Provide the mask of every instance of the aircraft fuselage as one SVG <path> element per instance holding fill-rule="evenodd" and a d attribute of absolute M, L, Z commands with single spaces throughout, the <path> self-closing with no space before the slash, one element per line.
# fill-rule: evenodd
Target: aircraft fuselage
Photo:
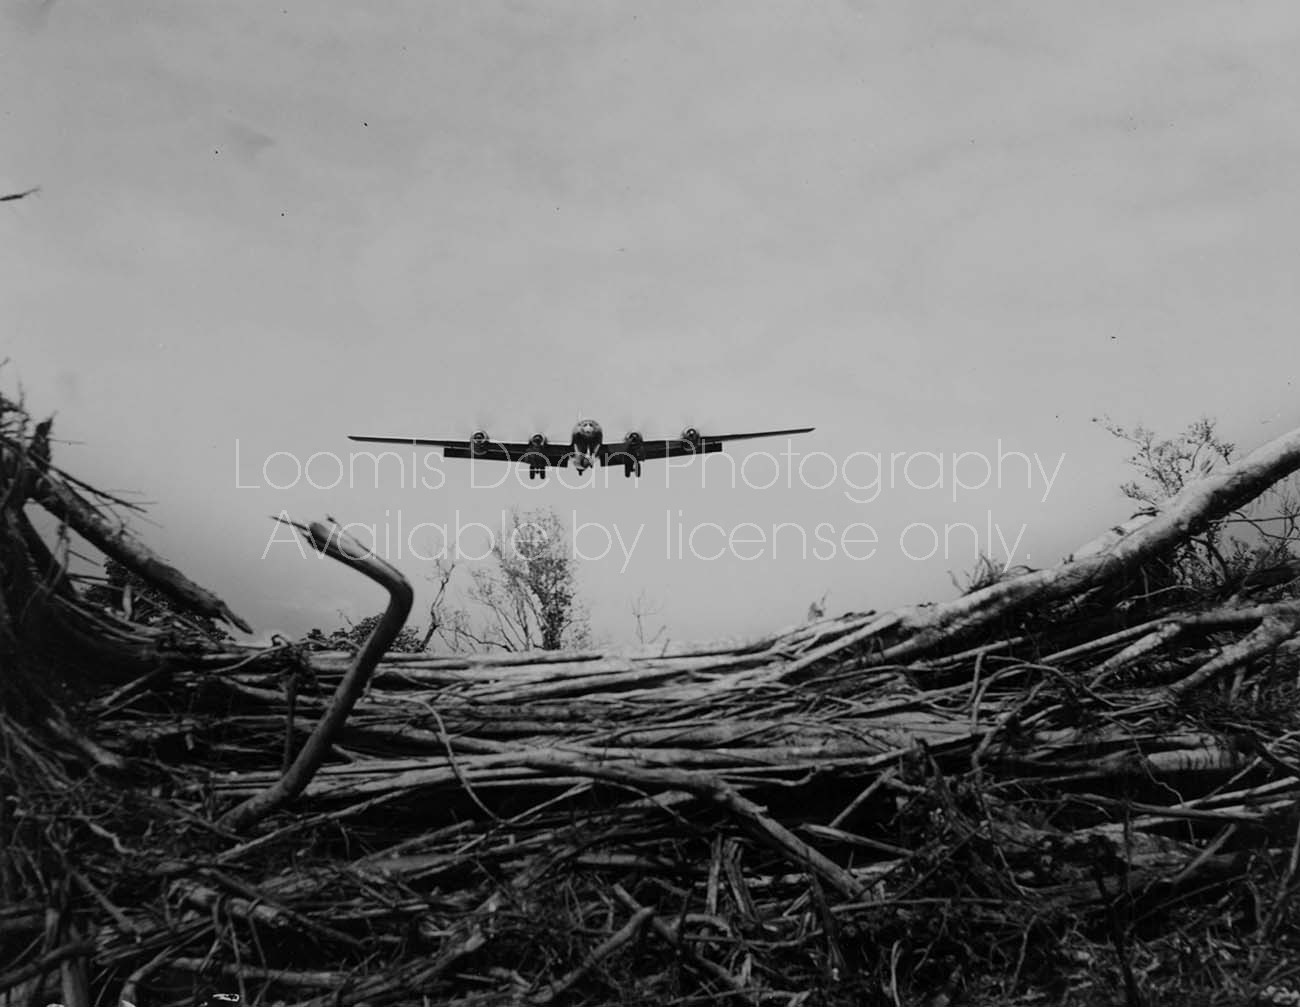
<path fill-rule="evenodd" d="M 573 464 L 580 474 L 590 469 L 600 457 L 603 440 L 603 431 L 599 423 L 591 419 L 580 419 L 575 425 L 571 434 L 571 444 L 573 455 Z"/>

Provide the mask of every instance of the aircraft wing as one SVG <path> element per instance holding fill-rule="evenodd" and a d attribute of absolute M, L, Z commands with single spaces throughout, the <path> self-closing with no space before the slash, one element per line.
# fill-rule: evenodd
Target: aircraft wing
<path fill-rule="evenodd" d="M 406 437 L 388 437 L 353 435 L 349 435 L 349 439 L 354 441 L 410 445 L 414 446 L 421 445 L 444 447 L 469 447 L 471 442 L 467 440 Z"/>
<path fill-rule="evenodd" d="M 794 435 L 811 432 L 815 427 L 776 430 L 714 435 L 701 435 L 696 443 L 683 438 L 661 439 L 647 439 L 641 442 L 640 449 L 645 460 L 656 460 L 719 452 L 725 442 L 757 438 Z M 615 442 L 606 445 L 606 458 L 619 463 L 636 452 L 627 442 Z"/>
<path fill-rule="evenodd" d="M 489 440 L 475 451 L 473 443 L 467 439 L 450 439 L 407 437 L 384 437 L 349 435 L 349 439 L 354 441 L 414 446 L 430 446 L 442 448 L 444 457 L 449 458 L 506 461 L 528 461 L 538 456 L 545 459 L 547 464 L 554 466 L 572 452 L 568 445 L 547 444 L 538 448 L 527 442 L 505 442 Z"/>
<path fill-rule="evenodd" d="M 644 459 L 649 460 L 665 459 L 716 452 L 721 450 L 721 444 L 717 443 L 711 445 L 706 441 L 702 441 L 697 447 L 688 441 L 676 439 L 667 440 L 647 440 L 643 441 Z"/>
<path fill-rule="evenodd" d="M 804 428 L 796 428 L 728 434 L 714 435 L 707 435 L 702 437 L 702 441 L 720 443 L 739 440 L 781 436 L 788 436 L 812 432 L 815 427 L 806 427 Z"/>

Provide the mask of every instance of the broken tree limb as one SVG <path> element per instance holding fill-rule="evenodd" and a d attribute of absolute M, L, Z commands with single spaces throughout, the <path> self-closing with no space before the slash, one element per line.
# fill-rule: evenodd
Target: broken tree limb
<path fill-rule="evenodd" d="M 24 981 L 41 975 L 69 960 L 93 953 L 95 949 L 93 941 L 84 940 L 73 940 L 50 951 L 34 962 L 7 972 L 0 975 L 0 993 L 5 993 Z"/>
<path fill-rule="evenodd" d="M 199 614 L 223 620 L 245 632 L 252 632 L 251 626 L 216 595 L 196 584 L 131 536 L 124 527 L 114 525 L 104 518 L 97 508 L 61 480 L 45 474 L 36 479 L 32 491 L 32 499 L 102 551 L 155 586 L 177 603 Z"/>
<path fill-rule="evenodd" d="M 335 692 L 329 706 L 292 764 L 279 781 L 263 792 L 239 804 L 220 818 L 219 825 L 234 831 L 245 829 L 302 792 L 326 758 L 327 753 L 355 704 L 365 690 L 374 669 L 404 625 L 414 601 L 413 589 L 401 573 L 346 534 L 335 524 L 329 526 L 313 521 L 310 526 L 295 525 L 319 551 L 368 577 L 383 586 L 389 593 L 389 602 L 380 620 L 366 640 Z"/>
<path fill-rule="evenodd" d="M 847 898 L 856 899 L 862 896 L 866 886 L 851 873 L 800 839 L 766 813 L 763 808 L 738 793 L 728 783 L 675 769 L 629 767 L 595 762 L 589 759 L 523 754 L 519 761 L 535 769 L 569 771 L 639 787 L 656 786 L 693 793 L 725 808 L 758 840 L 784 857 L 793 867 L 812 871 Z"/>
<path fill-rule="evenodd" d="M 1168 692 L 1176 699 L 1225 672 L 1237 668 L 1256 658 L 1275 650 L 1300 630 L 1300 602 L 1282 606 L 1274 606 L 1253 631 L 1198 668 L 1191 674 L 1169 686 Z"/>
<path fill-rule="evenodd" d="M 867 664 L 911 661 L 936 645 L 962 638 L 966 633 L 1034 605 L 1062 599 L 1103 584 L 1177 544 L 1256 497 L 1281 479 L 1300 468 L 1300 429 L 1265 444 L 1240 461 L 1187 486 L 1150 516 L 1144 515 L 1117 532 L 1087 546 L 1054 568 L 1035 571 L 989 586 L 958 599 L 933 606 L 919 606 L 896 611 L 791 663 L 782 676 L 785 681 L 797 681 L 817 663 L 870 640 L 886 629 L 901 631 L 907 638 L 865 659 Z"/>
<path fill-rule="evenodd" d="M 570 989 L 585 975 L 591 971 L 618 949 L 636 940 L 645 924 L 654 915 L 650 907 L 641 907 L 635 911 L 631 917 L 622 927 L 594 949 L 577 967 L 534 996 L 531 1002 L 538 1005 L 548 1005 Z"/>
<path fill-rule="evenodd" d="M 704 972 L 721 983 L 724 987 L 747 1003 L 756 1002 L 754 997 L 746 991 L 745 985 L 727 970 L 702 955 L 688 942 L 683 939 L 679 931 L 654 914 L 649 919 L 651 928 L 664 940 Z M 639 913 L 646 909 L 621 884 L 615 883 L 612 888 L 617 899 L 626 907 L 634 912 Z"/>

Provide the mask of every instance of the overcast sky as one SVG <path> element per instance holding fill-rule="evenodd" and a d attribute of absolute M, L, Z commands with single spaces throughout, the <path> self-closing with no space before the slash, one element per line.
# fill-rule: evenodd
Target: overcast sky
<path fill-rule="evenodd" d="M 6 391 L 21 382 L 36 413 L 58 412 L 56 460 L 86 479 L 152 500 L 145 539 L 265 631 L 300 632 L 379 609 L 377 588 L 271 541 L 274 512 L 374 524 L 400 567 L 421 584 L 430 564 L 396 554 L 397 524 L 498 522 L 505 507 L 546 506 L 625 538 L 581 571 L 597 632 L 617 642 L 632 632 L 630 604 L 643 589 L 676 639 L 745 635 L 798 620 L 824 591 L 832 613 L 945 597 L 975 557 L 969 533 L 926 560 L 926 529 L 967 522 L 994 557 L 1045 566 L 1132 511 L 1115 487 L 1126 478 L 1123 446 L 1090 421 L 1099 414 L 1172 432 L 1207 412 L 1245 449 L 1300 423 L 1295 387 L 1300 307 L 1300 10 L 1292 3 L 647 3 L 613 2 L 166 3 L 0 0 L 0 190 L 42 186 L 39 196 L 0 206 L 0 347 Z M 362 469 L 332 489 L 285 485 L 310 455 L 318 484 L 334 479 L 329 452 L 347 463 L 350 433 L 525 439 L 535 429 L 563 441 L 580 409 L 613 434 L 673 435 L 689 422 L 709 433 L 811 424 L 815 434 L 765 445 L 773 461 L 738 450 L 690 470 L 648 465 L 639 486 L 597 473 L 598 488 L 535 487 L 481 466 L 421 457 L 423 480 Z M 912 483 L 932 484 L 940 462 L 944 486 L 871 485 L 874 454 L 912 461 Z M 953 493 L 951 464 L 963 451 L 968 482 L 1001 452 L 1017 452 L 982 490 Z M 578 541 L 589 556 L 606 544 L 593 526 Z"/>

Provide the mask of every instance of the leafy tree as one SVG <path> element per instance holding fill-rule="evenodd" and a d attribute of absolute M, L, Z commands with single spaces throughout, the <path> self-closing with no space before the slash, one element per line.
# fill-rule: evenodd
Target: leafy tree
<path fill-rule="evenodd" d="M 361 646 L 382 618 L 382 613 L 368 616 L 354 623 L 349 621 L 346 626 L 337 628 L 328 635 L 318 628 L 314 628 L 306 635 L 305 642 L 309 648 L 319 650 L 356 650 Z M 408 626 L 402 629 L 389 648 L 389 652 L 406 653 L 420 653 L 426 649 L 427 639 Z"/>
<path fill-rule="evenodd" d="M 1230 462 L 1235 447 L 1232 443 L 1222 440 L 1215 431 L 1215 420 L 1202 416 L 1173 438 L 1160 439 L 1155 432 L 1139 424 L 1131 429 L 1125 429 L 1107 418 L 1099 421 L 1113 435 L 1132 445 L 1134 452 L 1127 461 L 1139 473 L 1139 478 L 1121 484 L 1121 490 L 1128 498 L 1153 508 L 1180 492 L 1188 482 L 1207 476 L 1218 464 Z"/>
<path fill-rule="evenodd" d="M 526 651 L 585 647 L 591 642 L 587 611 L 576 593 L 576 565 L 561 518 L 552 510 L 538 510 L 522 514 L 515 510 L 504 540 L 494 544 L 490 564 L 469 570 L 463 605 L 450 603 L 448 592 L 456 571 L 455 563 L 439 562 L 434 579 L 438 590 L 429 610 L 429 623 L 423 634 L 408 626 L 401 631 L 389 652 L 421 653 L 428 650 L 434 636 L 451 652 L 482 650 Z M 316 649 L 357 649 L 381 617 L 376 614 L 328 633 L 316 628 L 307 635 L 304 643 Z"/>
<path fill-rule="evenodd" d="M 1178 546 L 1164 561 L 1164 589 L 1186 589 L 1202 594 L 1261 589 L 1290 584 L 1300 577 L 1300 565 L 1293 548 L 1300 539 L 1300 502 L 1291 481 L 1278 484 L 1258 500 L 1209 525 Z M 1134 451 L 1127 460 L 1139 476 L 1121 485 L 1121 492 L 1150 513 L 1191 484 L 1232 460 L 1236 447 L 1216 434 L 1216 420 L 1202 416 L 1174 437 L 1162 438 L 1141 424 L 1128 430 L 1107 418 L 1097 421 L 1113 435 L 1128 443 Z"/>
<path fill-rule="evenodd" d="M 576 564 L 563 523 L 554 510 L 540 509 L 524 513 L 514 510 L 504 539 L 493 544 L 492 565 L 471 569 L 467 597 L 477 611 L 477 617 L 464 607 L 444 608 L 436 601 L 431 614 L 438 635 L 452 650 L 489 649 L 512 651 L 581 648 L 591 644 L 587 608 L 577 599 Z M 452 566 L 439 567 L 440 599 L 451 576 Z"/>

